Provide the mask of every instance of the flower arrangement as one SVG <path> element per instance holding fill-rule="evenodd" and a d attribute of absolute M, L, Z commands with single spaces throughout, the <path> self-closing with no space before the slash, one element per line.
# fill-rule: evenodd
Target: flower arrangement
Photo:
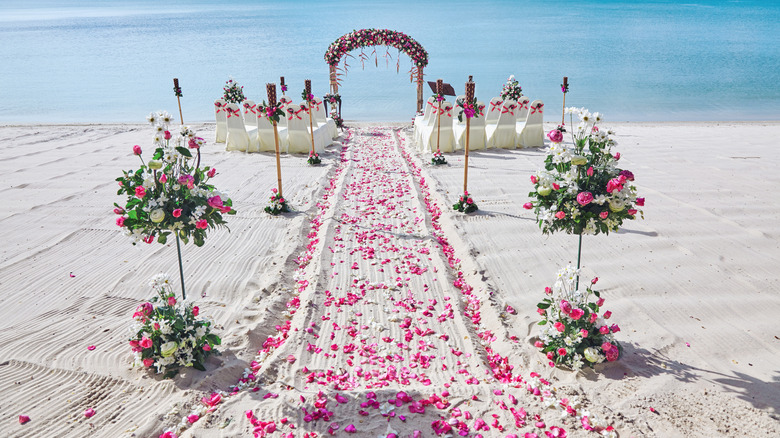
<path fill-rule="evenodd" d="M 241 104 L 246 99 L 243 93 L 243 86 L 240 86 L 237 82 L 230 78 L 226 83 L 223 88 L 224 93 L 223 98 L 226 102 L 231 103 Z"/>
<path fill-rule="evenodd" d="M 356 30 L 339 38 L 329 46 L 324 56 L 326 62 L 332 66 L 338 65 L 342 57 L 347 53 L 355 49 L 369 46 L 382 45 L 393 47 L 407 54 L 418 68 L 425 67 L 428 63 L 428 53 L 419 43 L 407 35 L 403 33 L 387 29 L 372 29 L 366 29 Z"/>
<path fill-rule="evenodd" d="M 172 290 L 170 277 L 166 274 L 159 274 L 152 278 L 149 285 L 157 293 L 150 300 L 138 306 L 133 316 L 133 322 L 130 329 L 132 334 L 129 344 L 135 356 L 134 365 L 155 369 L 158 374 L 164 374 L 166 378 L 174 377 L 181 367 L 191 367 L 205 372 L 203 364 L 210 355 L 219 353 L 214 347 L 221 344 L 221 339 L 211 332 L 211 322 L 199 318 L 199 308 L 191 303 L 184 305 L 177 301 Z"/>
<path fill-rule="evenodd" d="M 141 146 L 135 145 L 132 152 L 141 160 L 141 167 L 136 170 L 124 171 L 122 176 L 116 179 L 119 184 L 118 195 L 127 195 L 127 201 L 123 207 L 116 203 L 114 211 L 118 216 L 116 222 L 135 243 L 141 240 L 151 244 L 156 236 L 158 243 L 165 244 L 169 235 L 175 232 L 186 244 L 191 238 L 196 246 L 202 246 L 209 229 L 225 226 L 224 214 L 235 214 L 231 199 L 224 193 L 219 191 L 208 181 L 216 175 L 216 169 L 209 167 L 199 168 L 200 150 L 205 141 L 186 127 L 182 127 L 179 135 L 174 139 L 168 127 L 172 117 L 166 112 L 150 113 L 147 119 L 155 128 L 154 145 L 156 149 L 151 160 L 147 163 L 143 160 Z M 197 150 L 197 161 L 193 159 L 192 150 Z"/>
<path fill-rule="evenodd" d="M 637 197 L 633 172 L 618 167 L 620 153 L 612 154 L 611 149 L 616 143 L 610 138 L 611 131 L 599 129 L 597 125 L 603 117 L 598 113 L 591 113 L 583 108 L 566 108 L 567 113 L 579 115 L 580 123 L 572 132 L 573 146 L 564 145 L 562 129 L 554 129 L 547 134 L 552 143 L 548 149 L 544 168 L 530 178 L 535 190 L 529 194 L 535 201 L 524 204 L 525 209 L 535 209 L 538 223 L 544 234 L 562 230 L 570 234 L 600 234 L 618 230 L 624 220 L 632 220 L 644 213 L 636 208 L 644 205 L 644 198 Z"/>
<path fill-rule="evenodd" d="M 271 190 L 272 193 L 270 197 L 270 204 L 264 208 L 266 213 L 273 215 L 278 215 L 284 212 L 288 212 L 289 208 L 285 199 L 278 193 L 276 187 Z"/>
<path fill-rule="evenodd" d="M 284 116 L 284 111 L 282 108 L 285 104 L 284 102 L 280 102 L 273 106 L 267 104 L 264 99 L 259 106 L 259 115 L 264 116 L 271 122 L 279 123 L 280 119 Z"/>
<path fill-rule="evenodd" d="M 431 161 L 433 165 L 442 165 L 447 164 L 447 162 L 440 150 L 437 150 L 433 155 L 432 159 Z"/>
<path fill-rule="evenodd" d="M 310 102 L 314 100 L 314 95 L 311 93 L 307 93 L 307 91 L 308 90 L 304 89 L 301 94 L 301 98 L 306 102 Z"/>
<path fill-rule="evenodd" d="M 458 116 L 458 121 L 463 123 L 463 116 L 469 119 L 484 115 L 483 111 L 485 107 L 484 105 L 477 105 L 477 98 L 473 98 L 471 102 L 465 102 L 465 99 L 457 99 L 456 104 L 460 109 Z"/>
<path fill-rule="evenodd" d="M 465 213 L 470 213 L 479 209 L 474 202 L 468 191 L 465 191 L 463 195 L 460 196 L 458 202 L 453 205 L 453 209 L 460 212 Z"/>
<path fill-rule="evenodd" d="M 344 126 L 344 121 L 335 109 L 336 108 L 332 108 L 330 115 L 330 116 L 334 121 L 337 127 L 339 128 L 343 128 Z"/>
<path fill-rule="evenodd" d="M 578 371 L 584 365 L 591 367 L 598 363 L 617 360 L 622 352 L 622 348 L 613 335 L 621 330 L 617 324 L 610 325 L 605 321 L 611 317 L 611 311 L 600 312 L 605 300 L 598 291 L 591 289 L 599 279 L 595 277 L 583 293 L 574 286 L 579 274 L 578 270 L 569 265 L 558 271 L 556 280 L 552 288 L 545 287 L 546 298 L 536 306 L 542 320 L 538 324 L 543 327 L 539 338 L 534 345 L 547 355 L 550 366 L 563 365 Z M 590 301 L 591 297 L 596 297 L 595 303 Z"/>
<path fill-rule="evenodd" d="M 515 77 L 511 74 L 507 81 L 504 85 L 500 94 L 501 99 L 505 101 L 505 100 L 509 99 L 517 101 L 523 96 L 521 87 Z"/>
<path fill-rule="evenodd" d="M 324 94 L 323 99 L 324 101 L 330 103 L 328 104 L 335 105 L 341 103 L 341 96 L 337 93 L 331 94 L 329 93 L 325 95 Z"/>
<path fill-rule="evenodd" d="M 307 162 L 310 165 L 318 165 L 322 162 L 318 154 L 314 151 L 310 151 L 309 154 Z"/>

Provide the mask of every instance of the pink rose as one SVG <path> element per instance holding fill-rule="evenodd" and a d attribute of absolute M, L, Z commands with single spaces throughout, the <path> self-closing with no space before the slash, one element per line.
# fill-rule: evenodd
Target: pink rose
<path fill-rule="evenodd" d="M 208 205 L 214 208 L 220 209 L 223 205 L 223 202 L 220 196 L 213 196 L 215 197 L 208 198 Z"/>
<path fill-rule="evenodd" d="M 587 169 L 586 174 L 589 176 L 593 176 L 594 172 L 592 165 Z"/>
<path fill-rule="evenodd" d="M 612 312 L 610 311 L 605 311 L 603 315 L 604 319 L 609 319 L 611 316 Z"/>
<path fill-rule="evenodd" d="M 588 330 L 584 329 L 582 329 L 581 328 L 580 333 L 583 338 L 587 338 L 589 333 Z"/>
<path fill-rule="evenodd" d="M 597 283 L 599 279 L 598 277 L 594 277 L 591 281 L 592 286 L 593 285 Z"/>
<path fill-rule="evenodd" d="M 605 355 L 607 360 L 611 362 L 616 361 L 619 357 L 619 349 L 614 347 L 605 353 Z"/>
<path fill-rule="evenodd" d="M 207 220 L 203 219 L 196 221 L 196 228 L 199 229 L 206 229 L 208 228 L 208 224 Z"/>
<path fill-rule="evenodd" d="M 576 200 L 581 206 L 585 206 L 592 202 L 593 200 L 593 196 L 591 192 L 581 192 L 577 195 Z"/>
<path fill-rule="evenodd" d="M 571 312 L 572 308 L 571 304 L 566 300 L 562 300 L 559 306 L 562 312 L 567 315 Z"/>
<path fill-rule="evenodd" d="M 560 332 L 564 332 L 566 328 L 564 324 L 559 321 L 554 324 L 554 327 Z"/>
<path fill-rule="evenodd" d="M 159 179 L 160 183 L 161 183 L 165 184 L 163 183 L 167 182 L 167 176 L 164 172 L 160 177 Z"/>
<path fill-rule="evenodd" d="M 160 325 L 159 323 L 154 323 L 153 326 L 155 330 L 159 330 L 161 326 Z"/>
<path fill-rule="evenodd" d="M 545 316 L 545 310 L 540 308 L 537 308 L 537 314 L 538 312 L 541 316 Z"/>
<path fill-rule="evenodd" d="M 154 239 L 154 235 L 150 235 L 144 238 L 143 237 L 143 241 L 148 244 L 149 244 L 153 243 Z"/>
<path fill-rule="evenodd" d="M 560 219 L 564 219 L 566 216 L 565 212 L 561 211 L 558 211 L 555 215 L 556 218 Z"/>
<path fill-rule="evenodd" d="M 143 186 L 139 186 L 135 188 L 135 194 L 137 198 L 141 199 L 146 195 L 146 191 L 144 187 Z"/>
<path fill-rule="evenodd" d="M 143 359 L 143 363 L 145 367 L 150 367 L 154 365 L 154 359 L 150 358 L 145 358 L 147 359 Z"/>
<path fill-rule="evenodd" d="M 204 344 L 202 348 L 203 348 L 204 351 L 210 351 L 212 349 L 210 345 L 208 344 Z"/>
<path fill-rule="evenodd" d="M 611 343 L 607 342 L 604 342 L 601 346 L 602 349 L 605 353 L 612 349 L 614 347 Z"/>
<path fill-rule="evenodd" d="M 547 295 L 551 295 L 552 293 L 552 289 L 549 287 L 545 287 L 545 294 Z"/>
<path fill-rule="evenodd" d="M 639 206 L 644 206 L 645 204 L 645 198 L 636 198 L 636 205 Z"/>
<path fill-rule="evenodd" d="M 609 334 L 609 327 L 605 325 L 599 328 L 599 333 L 602 334 Z"/>
<path fill-rule="evenodd" d="M 198 306 L 194 306 L 192 310 L 193 317 L 194 316 L 198 316 L 199 312 L 199 308 Z"/>
<path fill-rule="evenodd" d="M 533 184 L 536 184 L 538 182 L 538 178 L 534 175 L 531 175 L 530 179 Z"/>
<path fill-rule="evenodd" d="M 596 303 L 599 307 L 603 306 L 605 299 L 603 298 L 599 298 Z"/>
<path fill-rule="evenodd" d="M 164 131 L 164 138 L 165 140 L 169 140 L 171 139 L 171 135 L 170 131 L 166 131 L 168 130 Z"/>
<path fill-rule="evenodd" d="M 555 183 L 552 184 L 553 189 L 557 191 L 557 190 L 561 189 L 560 188 L 559 184 Z"/>
<path fill-rule="evenodd" d="M 133 349 L 139 348 L 140 344 L 139 345 L 139 341 L 135 340 L 130 340 L 129 343 L 130 347 Z"/>
<path fill-rule="evenodd" d="M 608 217 L 609 213 L 608 211 L 604 211 L 599 214 L 599 215 L 601 219 L 606 219 Z"/>
<path fill-rule="evenodd" d="M 554 358 L 554 353 L 552 351 L 548 351 L 550 352 L 547 352 L 546 357 L 551 360 Z"/>
<path fill-rule="evenodd" d="M 140 346 L 145 349 L 151 348 L 153 345 L 153 344 L 152 340 L 144 336 L 140 342 L 139 343 Z"/>
<path fill-rule="evenodd" d="M 133 153 L 136 155 L 140 155 L 142 154 L 142 150 L 140 146 L 138 145 L 134 145 L 133 148 Z"/>
<path fill-rule="evenodd" d="M 116 208 L 113 210 L 115 214 L 121 215 L 125 212 L 123 208 Z"/>
<path fill-rule="evenodd" d="M 558 355 L 562 357 L 567 355 L 567 351 L 566 349 L 561 347 L 557 351 Z"/>
<path fill-rule="evenodd" d="M 595 322 L 598 317 L 599 316 L 595 313 L 591 313 L 589 319 L 589 321 L 591 324 Z"/>
<path fill-rule="evenodd" d="M 616 324 L 612 324 L 614 325 L 610 326 L 610 330 L 612 333 L 616 333 L 620 331 L 620 329 L 618 325 Z"/>
<path fill-rule="evenodd" d="M 209 178 L 213 178 L 214 177 L 216 173 L 216 169 L 215 168 L 211 168 L 207 173 L 207 175 Z"/>
<path fill-rule="evenodd" d="M 529 210 L 533 208 L 533 204 L 529 202 L 528 202 L 523 205 L 523 208 Z"/>
<path fill-rule="evenodd" d="M 635 209 L 628 209 L 627 211 L 628 215 L 634 216 L 635 214 L 636 216 L 637 210 Z"/>
<path fill-rule="evenodd" d="M 534 345 L 535 345 L 536 348 L 543 348 L 545 345 L 543 341 L 537 340 Z"/>
<path fill-rule="evenodd" d="M 622 176 L 620 177 L 611 179 L 607 184 L 606 189 L 608 193 L 619 192 L 623 189 L 623 184 L 625 179 L 626 178 Z"/>
<path fill-rule="evenodd" d="M 614 157 L 615 160 L 619 160 L 621 156 L 619 152 L 617 152 Z"/>
<path fill-rule="evenodd" d="M 569 315 L 573 320 L 578 320 L 584 315 L 584 311 L 583 310 L 579 308 L 574 308 L 576 309 L 572 309 Z"/>
<path fill-rule="evenodd" d="M 556 129 L 548 132 L 547 136 L 550 140 L 551 142 L 555 143 L 559 143 L 563 141 L 563 136 L 562 132 Z"/>
<path fill-rule="evenodd" d="M 121 216 L 117 218 L 116 223 L 119 227 L 123 227 L 126 219 L 124 216 Z"/>
<path fill-rule="evenodd" d="M 176 304 L 176 300 L 175 297 L 168 297 L 167 301 L 169 306 L 174 306 Z"/>
<path fill-rule="evenodd" d="M 182 209 L 178 208 L 179 209 L 174 209 L 172 212 L 172 216 L 177 218 L 181 216 L 182 212 Z"/>

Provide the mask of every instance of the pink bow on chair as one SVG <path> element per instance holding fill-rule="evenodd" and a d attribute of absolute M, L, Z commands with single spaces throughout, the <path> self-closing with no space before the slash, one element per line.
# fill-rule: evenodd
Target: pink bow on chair
<path fill-rule="evenodd" d="M 516 107 L 515 105 L 511 105 L 507 107 L 502 107 L 502 114 L 507 113 L 509 113 L 514 116 L 514 112 L 513 111 Z"/>
<path fill-rule="evenodd" d="M 255 109 L 256 107 L 256 105 L 254 105 L 250 106 L 250 105 L 245 103 L 244 106 L 245 110 L 246 108 L 245 114 L 250 112 L 250 111 L 255 114 L 257 114 Z"/>
<path fill-rule="evenodd" d="M 297 119 L 302 120 L 302 118 L 299 114 L 300 112 L 305 111 L 308 109 L 306 107 L 302 107 L 297 111 L 288 110 L 289 115 L 288 120 L 292 120 L 293 116 L 297 117 Z"/>
<path fill-rule="evenodd" d="M 478 115 L 483 116 L 484 116 L 484 113 L 485 105 L 480 105 L 478 108 Z"/>
<path fill-rule="evenodd" d="M 521 102 L 519 105 L 518 109 L 520 110 L 524 109 L 528 109 L 528 102 Z"/>
<path fill-rule="evenodd" d="M 447 113 L 447 117 L 452 117 L 452 112 L 451 114 L 452 107 L 450 106 L 445 107 L 445 109 Z"/>
<path fill-rule="evenodd" d="M 215 102 L 214 104 L 216 108 L 216 113 L 219 113 L 221 111 L 222 105 L 220 102 Z"/>
<path fill-rule="evenodd" d="M 545 105 L 540 103 L 535 107 L 530 108 L 532 109 L 531 115 L 537 112 L 537 109 L 540 114 L 543 113 L 542 107 Z"/>
<path fill-rule="evenodd" d="M 498 101 L 496 102 L 490 102 L 491 107 L 490 112 L 492 112 L 496 110 L 496 108 L 501 109 L 501 105 L 503 105 L 503 101 Z"/>
<path fill-rule="evenodd" d="M 240 117 L 240 110 L 238 109 L 233 110 L 230 108 L 225 108 L 226 112 L 228 113 L 227 116 L 229 118 L 232 116 Z"/>

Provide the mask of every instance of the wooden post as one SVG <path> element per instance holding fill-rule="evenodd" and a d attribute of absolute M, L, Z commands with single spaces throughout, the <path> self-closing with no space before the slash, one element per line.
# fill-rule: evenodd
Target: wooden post
<path fill-rule="evenodd" d="M 272 124 L 274 133 L 277 176 L 278 187 L 277 188 L 279 196 L 283 198 L 282 191 L 282 184 L 280 163 L 279 140 L 278 132 L 277 127 L 277 122 L 272 120 Z M 272 107 L 277 105 L 276 96 L 276 84 L 270 83 L 267 86 L 267 95 L 269 103 L 268 105 Z"/>
<path fill-rule="evenodd" d="M 417 90 L 417 112 L 419 112 L 423 106 L 423 67 L 418 67 Z"/>
<path fill-rule="evenodd" d="M 184 125 L 180 99 L 182 96 L 181 88 L 179 86 L 178 78 L 173 78 L 174 86 L 174 91 L 177 98 L 178 106 L 180 114 L 180 116 L 181 124 Z"/>
<path fill-rule="evenodd" d="M 563 77 L 563 83 L 562 87 L 563 97 L 562 120 L 561 126 L 565 125 L 565 103 L 566 91 L 568 88 L 568 77 Z"/>
<path fill-rule="evenodd" d="M 467 117 L 466 124 L 466 137 L 464 159 L 464 177 L 463 190 L 464 194 L 467 193 L 468 165 L 469 152 L 470 134 L 470 119 L 471 118 Z M 464 106 L 470 104 L 474 99 L 475 83 L 469 80 L 466 84 L 466 102 L 464 102 Z M 475 111 L 478 111 L 478 108 L 475 108 Z M 477 113 L 474 114 L 477 116 Z"/>
<path fill-rule="evenodd" d="M 309 107 L 308 110 L 310 122 L 311 151 L 310 155 L 315 153 L 315 149 L 313 133 L 313 107 L 312 103 L 313 103 L 311 91 L 311 80 L 307 79 L 305 81 L 305 86 L 306 100 Z"/>
<path fill-rule="evenodd" d="M 437 101 L 438 105 L 437 114 L 437 152 L 440 152 L 440 125 L 441 127 L 440 118 L 442 113 L 443 103 L 443 79 L 437 79 L 436 85 Z"/>
<path fill-rule="evenodd" d="M 285 96 L 285 92 L 286 88 L 285 80 L 284 76 L 281 76 L 280 79 L 280 85 L 282 90 L 283 96 Z"/>

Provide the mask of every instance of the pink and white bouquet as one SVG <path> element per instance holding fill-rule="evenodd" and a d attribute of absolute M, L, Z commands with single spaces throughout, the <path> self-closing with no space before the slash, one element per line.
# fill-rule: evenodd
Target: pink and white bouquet
<path fill-rule="evenodd" d="M 613 132 L 597 127 L 602 117 L 599 113 L 591 113 L 585 109 L 567 108 L 568 113 L 579 115 L 580 122 L 571 132 L 573 144 L 569 145 L 563 143 L 563 133 L 560 128 L 549 132 L 548 137 L 552 142 L 548 149 L 544 167 L 530 177 L 535 190 L 528 194 L 534 200 L 523 205 L 527 209 L 534 209 L 539 226 L 545 234 L 562 231 L 572 234 L 600 234 L 618 230 L 625 220 L 632 220 L 644 214 L 638 207 L 644 206 L 645 199 L 637 196 L 636 188 L 633 184 L 635 177 L 632 171 L 619 167 L 620 153 L 613 153 L 612 148 L 615 144 L 611 137 Z"/>
<path fill-rule="evenodd" d="M 310 151 L 308 156 L 307 163 L 310 165 L 318 165 L 322 162 L 318 154 L 314 151 Z"/>
<path fill-rule="evenodd" d="M 183 367 L 191 367 L 205 372 L 203 364 L 210 355 L 219 353 L 214 347 L 221 344 L 221 339 L 211 332 L 211 322 L 199 317 L 199 308 L 191 302 L 186 305 L 176 300 L 172 290 L 170 277 L 166 274 L 157 274 L 149 283 L 151 288 L 156 292 L 156 296 L 138 306 L 134 314 L 130 330 L 132 334 L 129 343 L 135 356 L 134 365 L 155 370 L 159 374 L 164 374 L 166 378 L 172 377 Z"/>
<path fill-rule="evenodd" d="M 521 87 L 515 77 L 511 74 L 507 81 L 504 85 L 500 94 L 501 99 L 505 101 L 509 99 L 517 101 L 523 96 Z"/>
<path fill-rule="evenodd" d="M 334 121 L 338 129 L 339 128 L 343 128 L 344 126 L 344 122 L 342 118 L 339 114 L 337 110 L 335 108 L 331 108 L 330 116 Z"/>
<path fill-rule="evenodd" d="M 339 38 L 329 46 L 324 56 L 327 63 L 332 66 L 338 65 L 342 57 L 352 50 L 368 46 L 383 45 L 395 48 L 409 56 L 418 68 L 425 67 L 428 63 L 428 53 L 418 42 L 407 35 L 403 33 L 387 29 L 375 29 L 371 28 L 367 29 L 356 30 Z"/>
<path fill-rule="evenodd" d="M 598 291 L 591 289 L 597 283 L 598 278 L 593 279 L 585 291 L 578 290 L 575 286 L 579 274 L 578 270 L 569 265 L 558 271 L 556 280 L 552 288 L 545 287 L 546 298 L 536 306 L 543 320 L 538 323 L 542 327 L 539 339 L 534 344 L 548 357 L 550 366 L 563 365 L 578 371 L 584 365 L 591 367 L 599 362 L 618 360 L 623 349 L 613 335 L 621 330 L 616 323 L 610 324 L 606 321 L 612 316 L 610 311 L 600 312 L 605 300 Z M 595 297 L 595 301 L 590 300 Z"/>
<path fill-rule="evenodd" d="M 264 208 L 265 212 L 272 215 L 278 215 L 284 212 L 288 212 L 290 211 L 286 201 L 282 196 L 275 187 L 271 191 L 270 201 L 269 205 Z"/>
<path fill-rule="evenodd" d="M 286 102 L 280 101 L 275 106 L 268 105 L 264 99 L 261 104 L 258 106 L 259 116 L 266 117 L 270 122 L 274 122 L 279 123 L 282 117 L 284 117 L 284 112 L 283 108 Z"/>
<path fill-rule="evenodd" d="M 465 191 L 463 195 L 460 196 L 458 201 L 453 205 L 453 209 L 460 212 L 465 213 L 470 213 L 474 211 L 478 210 L 477 204 L 473 200 L 468 191 Z"/>
<path fill-rule="evenodd" d="M 464 115 L 467 119 L 476 118 L 480 116 L 484 116 L 484 105 L 478 105 L 476 96 L 471 102 L 466 102 L 464 98 L 460 98 L 456 100 L 456 104 L 460 109 L 458 116 L 458 122 L 464 122 Z"/>
<path fill-rule="evenodd" d="M 431 161 L 432 165 L 442 165 L 447 164 L 446 158 L 444 156 L 439 149 L 433 154 Z"/>
<path fill-rule="evenodd" d="M 241 86 L 234 80 L 230 78 L 223 87 L 223 98 L 226 102 L 231 103 L 241 104 L 246 98 L 243 92 L 243 86 Z"/>
<path fill-rule="evenodd" d="M 128 196 L 124 206 L 115 203 L 114 213 L 118 215 L 116 222 L 135 243 L 142 240 L 150 244 L 157 238 L 158 242 L 165 244 L 169 235 L 176 233 L 186 244 L 191 238 L 197 246 L 202 246 L 209 229 L 225 226 L 224 214 L 235 214 L 231 199 L 224 193 L 219 191 L 208 182 L 216 175 L 216 169 L 209 167 L 200 168 L 200 149 L 206 142 L 185 126 L 175 137 L 169 130 L 170 114 L 164 112 L 150 113 L 147 119 L 154 127 L 155 133 L 153 144 L 155 151 L 148 163 L 142 158 L 142 148 L 138 145 L 133 146 L 133 152 L 141 161 L 140 168 L 123 172 L 123 176 L 116 179 L 120 185 L 117 194 Z M 197 152 L 197 157 L 193 157 L 193 151 Z"/>

